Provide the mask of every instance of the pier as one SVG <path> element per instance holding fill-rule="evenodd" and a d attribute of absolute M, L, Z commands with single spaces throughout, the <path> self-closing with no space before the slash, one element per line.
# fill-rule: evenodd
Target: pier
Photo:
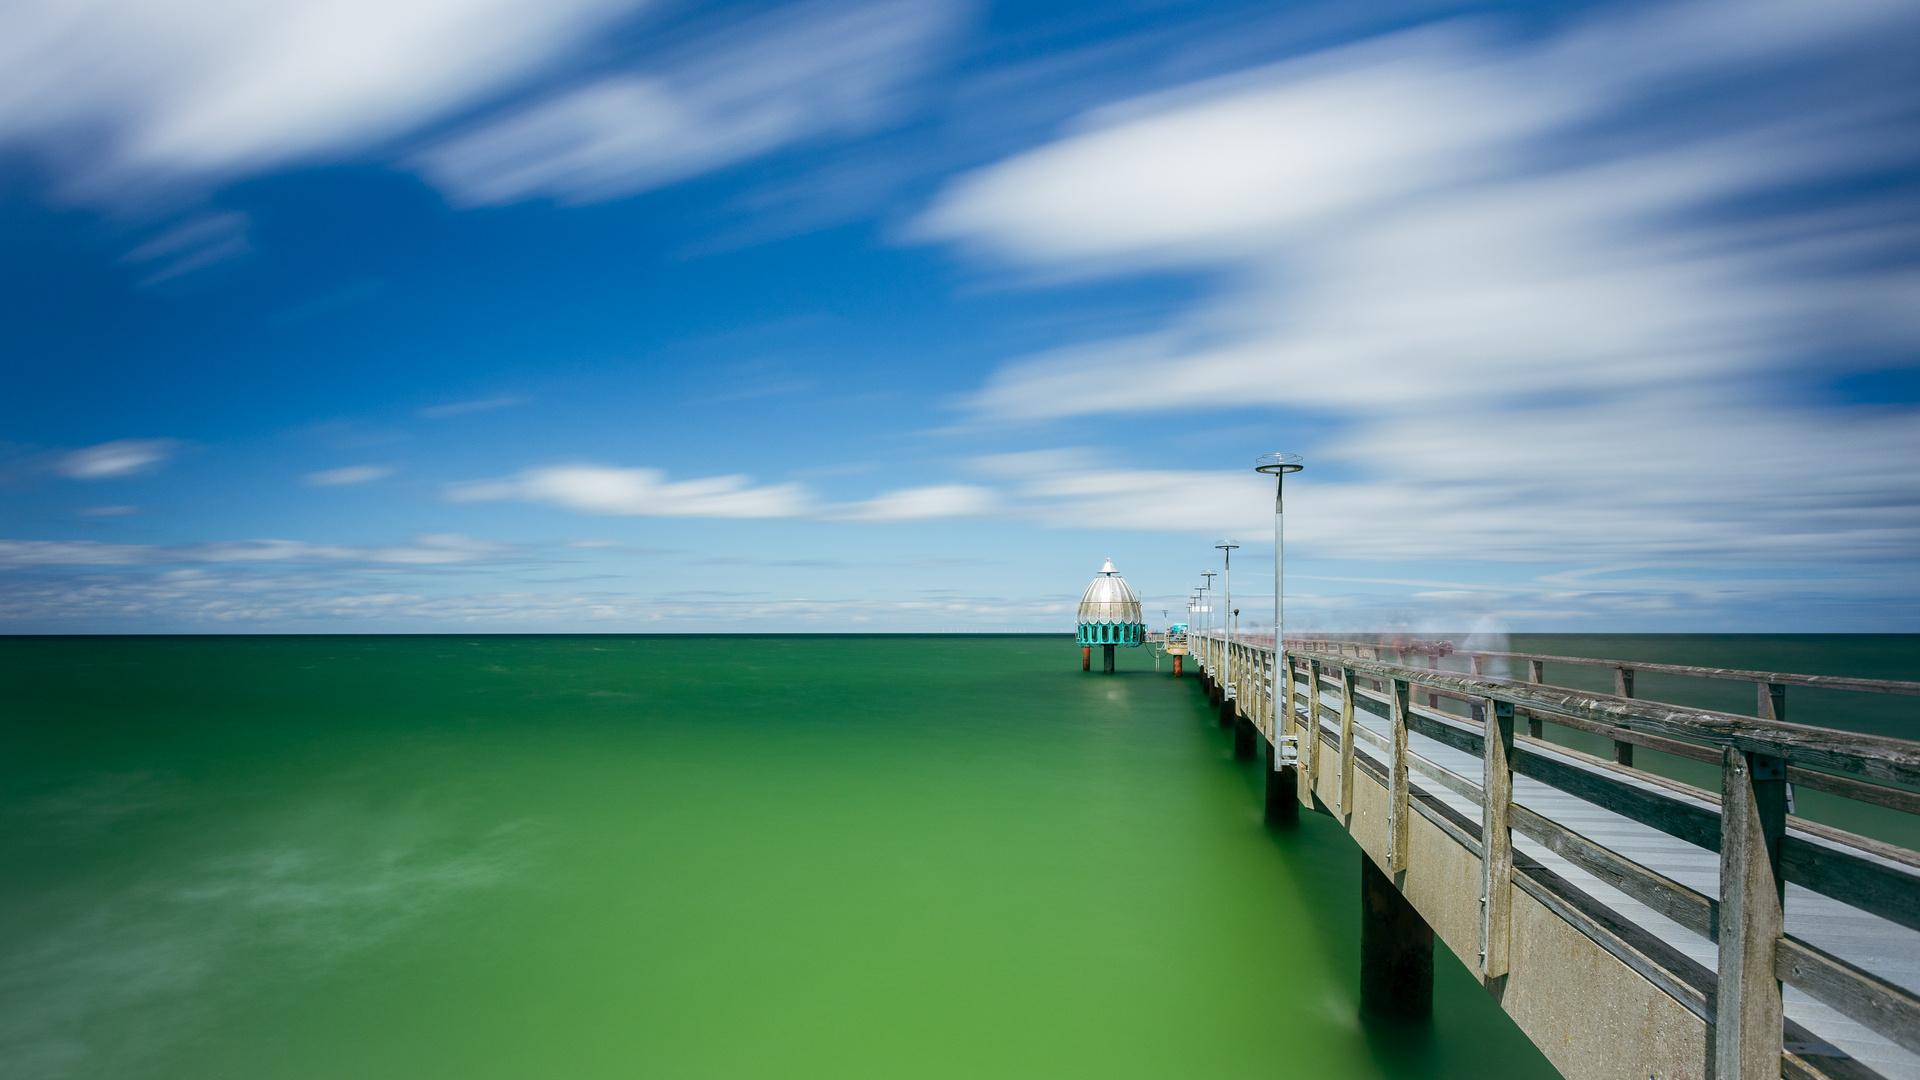
<path fill-rule="evenodd" d="M 1288 638 L 1278 661 L 1272 640 L 1229 638 L 1218 628 L 1185 637 L 1204 690 L 1233 734 L 1236 756 L 1264 758 L 1267 820 L 1285 824 L 1305 809 L 1337 820 L 1360 848 L 1362 1009 L 1381 1017 L 1418 1020 L 1431 1010 L 1434 942 L 1449 949 L 1568 1080 L 1920 1079 L 1920 853 L 1795 816 L 1793 789 L 1812 789 L 1907 813 L 1920 813 L 1920 742 L 1794 724 L 1787 719 L 1791 687 L 1815 686 L 1867 693 L 1920 695 L 1920 683 L 1503 652 L 1463 652 L 1469 671 L 1441 670 L 1437 660 L 1453 643 L 1380 644 Z M 1756 716 L 1685 707 L 1634 697 L 1636 671 L 1754 683 Z M 1636 746 L 1706 763 L 1720 771 L 1719 790 L 1706 790 L 1633 767 Z M 1559 664 L 1613 668 L 1613 695 L 1554 686 L 1547 677 Z M 1550 725 L 1611 739 L 1611 757 L 1593 756 L 1547 740 Z M 1525 680 L 1485 674 L 1491 660 L 1526 670 Z"/>

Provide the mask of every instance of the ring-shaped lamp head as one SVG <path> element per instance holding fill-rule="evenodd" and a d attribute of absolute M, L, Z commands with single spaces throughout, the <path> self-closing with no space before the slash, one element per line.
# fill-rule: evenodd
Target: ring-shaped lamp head
<path fill-rule="evenodd" d="M 1282 475 L 1302 471 L 1304 467 L 1304 459 L 1299 453 L 1275 452 L 1255 458 L 1255 470 L 1260 473 Z"/>

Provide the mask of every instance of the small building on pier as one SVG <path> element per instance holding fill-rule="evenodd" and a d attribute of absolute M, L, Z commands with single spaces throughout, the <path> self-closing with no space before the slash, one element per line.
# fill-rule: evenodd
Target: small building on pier
<path fill-rule="evenodd" d="M 1090 670 L 1091 650 L 1096 644 L 1103 647 L 1103 671 L 1110 673 L 1115 670 L 1115 650 L 1117 646 L 1137 647 L 1147 643 L 1147 632 L 1138 595 L 1118 573 L 1110 557 L 1084 592 L 1077 611 L 1077 642 L 1083 649 L 1083 670 Z"/>

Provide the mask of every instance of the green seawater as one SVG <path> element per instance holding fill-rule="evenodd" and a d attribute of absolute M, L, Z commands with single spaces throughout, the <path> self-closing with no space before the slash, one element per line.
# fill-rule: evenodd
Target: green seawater
<path fill-rule="evenodd" d="M 455 1077 L 1552 1077 L 1554 1072 L 1443 947 L 1437 951 L 1436 1020 L 1430 1027 L 1386 1028 L 1358 1018 L 1358 851 L 1330 820 L 1308 813 L 1294 830 L 1262 824 L 1259 767 L 1236 761 L 1191 678 L 1175 681 L 1143 650 L 1121 650 L 1119 675 L 1083 674 L 1067 637 L 328 637 L 0 638 L 0 1078 Z"/>

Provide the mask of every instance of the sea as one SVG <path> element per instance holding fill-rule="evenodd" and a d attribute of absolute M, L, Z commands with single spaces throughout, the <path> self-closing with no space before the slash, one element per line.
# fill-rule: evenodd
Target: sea
<path fill-rule="evenodd" d="M 1236 760 L 1195 682 L 1146 649 L 1121 649 L 1117 674 L 1083 673 L 1069 636 L 471 636 L 0 637 L 0 1078 L 785 1078 L 1548 1078 L 1556 1073 L 1442 946 L 1431 1025 L 1388 1026 L 1358 1014 L 1359 852 L 1335 823 L 1311 812 L 1292 828 L 1262 822 L 1260 767 Z M 1512 636 L 1510 650 L 1920 680 L 1920 636 Z M 1791 689 L 1790 720 L 1920 738 L 1920 699 Z M 1902 818 L 1802 791 L 1798 811 L 1920 847 Z M 1751 713 L 1754 689 L 1640 676 L 1639 695 Z M 1700 782 L 1695 763 L 1642 753 L 1644 765 Z M 1568 669 L 1564 682 L 1609 688 L 1611 672 Z"/>

